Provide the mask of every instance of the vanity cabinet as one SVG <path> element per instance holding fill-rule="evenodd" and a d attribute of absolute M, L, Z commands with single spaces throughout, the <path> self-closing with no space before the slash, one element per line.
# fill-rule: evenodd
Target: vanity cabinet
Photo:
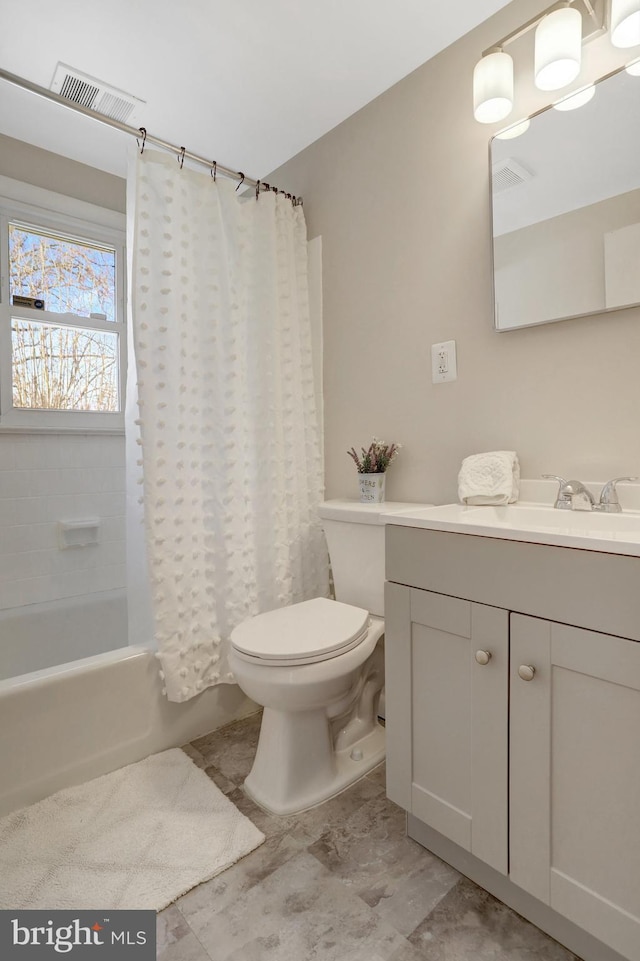
<path fill-rule="evenodd" d="M 640 643 L 530 617 L 510 615 L 511 650 L 510 775 L 510 875 L 513 882 L 619 951 L 627 958 L 640 959 Z M 535 667 L 534 679 L 525 683 L 517 673 L 521 665 Z"/>
<path fill-rule="evenodd" d="M 640 584 L 640 559 L 458 534 L 389 526 L 387 530 L 386 641 L 387 793 L 410 813 L 409 833 L 585 958 L 640 960 L 640 610 L 635 594 L 619 597 L 621 587 Z M 627 624 L 628 637 L 565 622 L 568 614 L 581 621 L 589 615 L 595 590 L 599 589 L 599 627 Z M 631 577 L 615 584 L 610 578 L 622 560 L 630 565 Z M 580 578 L 571 574 L 571 561 L 578 563 Z M 583 594 L 587 613 L 578 614 Z M 531 584 L 528 600 L 522 587 Z"/>
<path fill-rule="evenodd" d="M 389 755 L 388 781 L 390 797 L 450 839 L 499 870 L 507 874 L 508 688 L 508 612 L 439 594 L 389 585 L 396 611 L 404 620 L 402 640 L 386 623 L 396 671 L 402 670 L 411 690 L 410 705 L 404 694 L 406 742 L 412 744 L 411 777 L 394 778 L 393 763 L 398 759 Z M 478 650 L 486 651 L 491 660 L 483 667 L 473 657 Z M 394 696 L 387 683 L 387 700 Z"/>

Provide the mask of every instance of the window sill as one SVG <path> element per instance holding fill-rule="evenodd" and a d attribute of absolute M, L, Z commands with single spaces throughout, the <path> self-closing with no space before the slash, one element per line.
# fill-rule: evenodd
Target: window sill
<path fill-rule="evenodd" d="M 124 424 L 118 427 L 82 426 L 44 426 L 22 425 L 5 425 L 0 422 L 0 435 L 40 434 L 41 435 L 65 435 L 74 434 L 98 436 L 125 436 L 125 431 Z"/>

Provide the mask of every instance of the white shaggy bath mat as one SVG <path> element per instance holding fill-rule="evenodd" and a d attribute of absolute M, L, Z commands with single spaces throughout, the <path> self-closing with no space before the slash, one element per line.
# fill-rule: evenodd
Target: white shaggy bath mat
<path fill-rule="evenodd" d="M 264 836 L 180 749 L 171 749 L 76 787 L 66 789 L 0 820 L 0 907 L 10 909 L 153 909 L 159 911 L 194 886 L 217 875 L 263 842 Z"/>

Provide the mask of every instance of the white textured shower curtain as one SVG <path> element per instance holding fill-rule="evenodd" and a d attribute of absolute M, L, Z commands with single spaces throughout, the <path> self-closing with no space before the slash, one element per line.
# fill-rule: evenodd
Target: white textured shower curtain
<path fill-rule="evenodd" d="M 271 192 L 240 199 L 232 182 L 179 166 L 172 155 L 145 150 L 131 164 L 128 188 L 132 364 L 127 427 L 130 436 L 139 431 L 136 457 L 127 474 L 138 472 L 137 501 L 142 501 L 153 623 L 168 698 L 183 702 L 212 684 L 233 681 L 226 658 L 230 631 L 247 616 L 328 593 L 328 561 L 317 512 L 323 489 L 322 451 L 315 405 L 307 281 L 306 227 L 302 208 Z"/>

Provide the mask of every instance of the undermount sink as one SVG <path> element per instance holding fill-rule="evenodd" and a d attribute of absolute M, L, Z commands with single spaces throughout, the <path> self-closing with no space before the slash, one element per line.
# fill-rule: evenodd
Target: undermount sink
<path fill-rule="evenodd" d="M 515 540 L 519 540 L 614 553 L 640 556 L 640 512 L 604 513 L 593 511 L 560 510 L 545 504 L 519 502 L 512 505 L 498 506 L 470 506 L 455 504 L 419 509 L 388 516 L 387 522 L 407 526 Z"/>

